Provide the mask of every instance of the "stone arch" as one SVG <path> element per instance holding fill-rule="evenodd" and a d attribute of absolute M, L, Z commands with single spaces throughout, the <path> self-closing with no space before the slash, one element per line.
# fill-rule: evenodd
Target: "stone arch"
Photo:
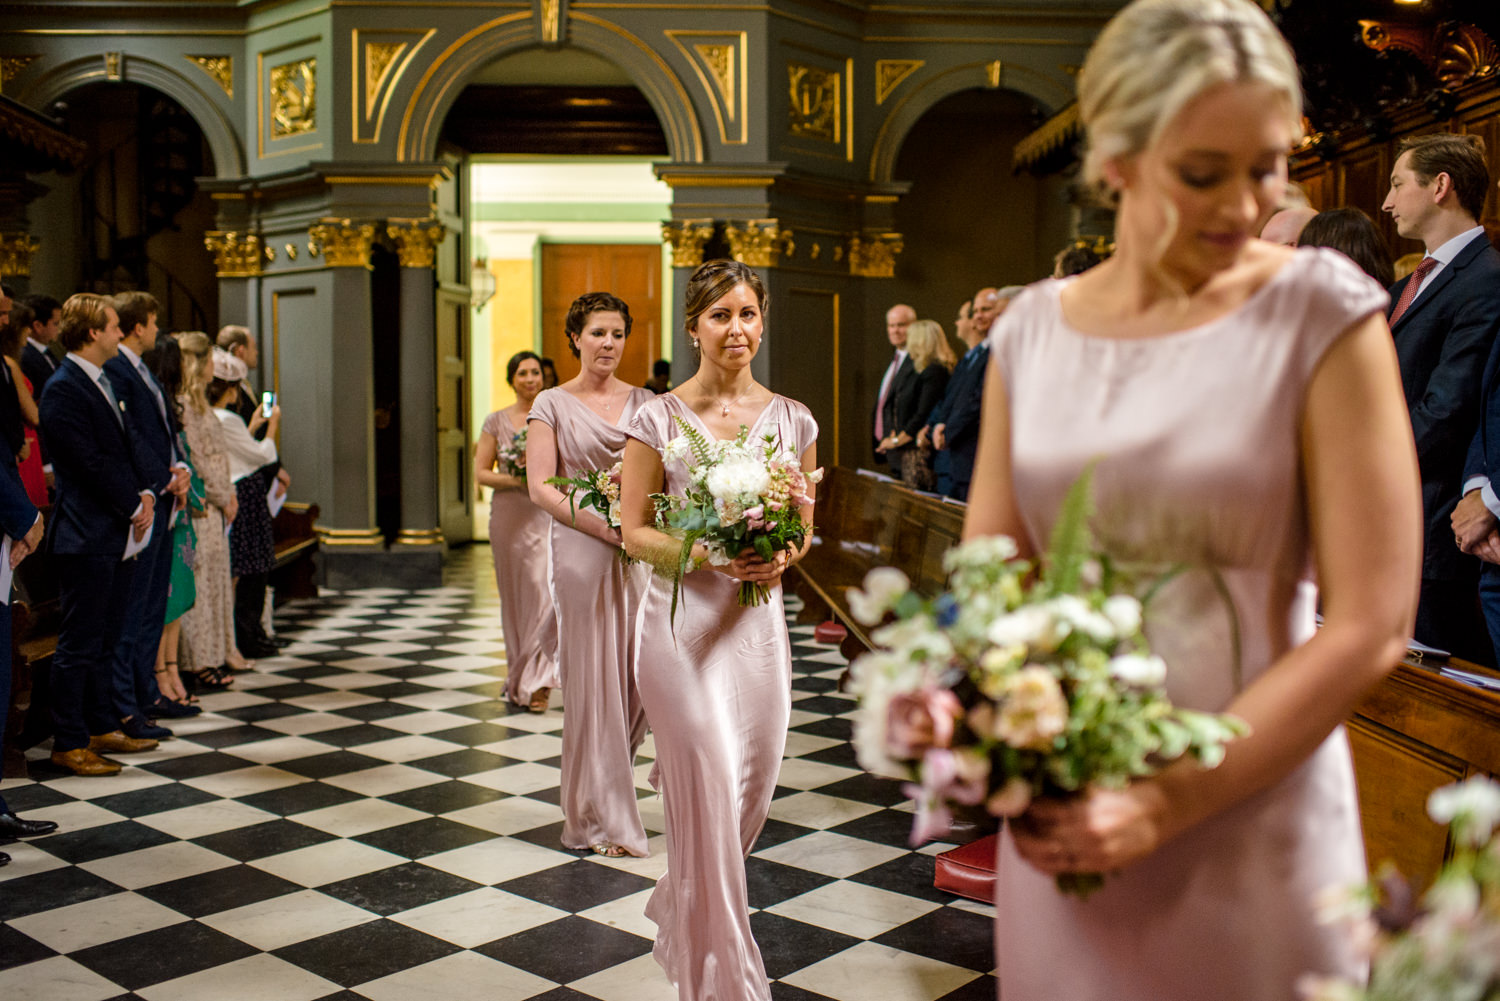
<path fill-rule="evenodd" d="M 202 87 L 185 75 L 151 58 L 126 52 L 123 57 L 120 81 L 140 84 L 156 90 L 174 99 L 194 120 L 202 131 L 213 156 L 216 176 L 221 178 L 240 177 L 246 173 L 245 145 L 219 103 Z M 44 109 L 73 90 L 89 84 L 109 82 L 100 57 L 96 55 L 65 63 L 42 76 L 21 95 L 22 100 L 33 107 Z"/>
<path fill-rule="evenodd" d="M 972 62 L 951 67 L 930 77 L 915 87 L 893 106 L 882 123 L 873 144 L 868 177 L 874 183 L 888 183 L 892 181 L 898 155 L 908 133 L 923 116 L 943 99 L 965 90 L 990 87 L 987 62 Z M 1005 86 L 1036 99 L 1050 114 L 1073 98 L 1071 84 L 1020 64 L 1004 63 Z"/>
<path fill-rule="evenodd" d="M 506 15 L 473 29 L 454 42 L 430 64 L 416 86 L 403 114 L 397 140 L 397 161 L 425 161 L 435 158 L 441 124 L 459 93 L 478 68 L 502 56 L 536 45 L 532 13 L 528 11 Z M 646 97 L 661 122 L 672 159 L 679 162 L 701 162 L 705 154 L 702 126 L 684 87 L 659 54 L 638 37 L 608 21 L 587 13 L 570 13 L 567 24 L 567 43 L 612 61 L 626 73 Z"/>

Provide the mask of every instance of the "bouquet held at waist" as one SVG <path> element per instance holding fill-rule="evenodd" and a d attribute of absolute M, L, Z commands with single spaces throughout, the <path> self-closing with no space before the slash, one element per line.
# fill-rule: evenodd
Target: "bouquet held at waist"
<path fill-rule="evenodd" d="M 823 478 L 823 470 L 802 471 L 798 444 L 771 433 L 752 441 L 745 425 L 733 440 L 711 440 L 678 416 L 674 418 L 682 433 L 660 449 L 665 466 L 678 461 L 687 469 L 689 480 L 683 495 L 654 494 L 659 528 L 682 540 L 676 578 L 691 570 L 693 544 L 705 545 L 708 563 L 724 566 L 749 549 L 768 562 L 780 551 L 799 549 L 813 528 L 803 519 L 800 508 L 814 503 L 809 491 Z M 769 599 L 769 589 L 762 583 L 745 581 L 740 586 L 738 599 L 741 606 L 757 606 Z M 678 595 L 674 587 L 673 616 Z"/>
<path fill-rule="evenodd" d="M 497 462 L 502 470 L 507 475 L 525 480 L 526 476 L 526 451 L 527 429 L 523 428 L 515 433 L 508 443 L 497 444 Z"/>
<path fill-rule="evenodd" d="M 848 596 L 852 613 L 869 626 L 876 649 L 856 660 L 851 669 L 860 704 L 853 737 L 862 767 L 911 780 L 904 790 L 918 805 L 911 840 L 915 845 L 948 833 L 952 806 L 983 807 L 998 817 L 1019 817 L 1036 797 L 1069 797 L 1091 786 L 1121 788 L 1186 755 L 1208 768 L 1221 762 L 1228 742 L 1249 730 L 1238 718 L 1174 707 L 1163 690 L 1168 666 L 1152 653 L 1142 630 L 1146 608 L 1124 570 L 1096 549 L 1090 531 L 1092 469 L 1070 489 L 1045 556 L 1037 565 L 1018 558 L 1016 542 L 1005 535 L 976 539 L 952 548 L 943 558 L 949 589 L 932 600 L 915 593 L 900 570 L 878 567 Z M 1055 877 L 1059 890 L 1085 897 L 1103 884 L 1104 874 L 1069 872 Z"/>

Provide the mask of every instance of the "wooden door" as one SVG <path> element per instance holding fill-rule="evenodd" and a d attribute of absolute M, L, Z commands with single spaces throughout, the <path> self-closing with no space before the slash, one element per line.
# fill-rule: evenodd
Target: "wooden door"
<path fill-rule="evenodd" d="M 439 525 L 448 544 L 471 541 L 473 534 L 473 510 L 472 463 L 470 459 L 470 305 L 468 256 L 468 162 L 450 160 L 454 177 L 439 184 L 437 195 L 437 214 L 448 230 L 435 258 L 437 284 L 435 310 L 437 402 L 438 502 Z"/>
<path fill-rule="evenodd" d="M 560 381 L 566 381 L 579 373 L 579 364 L 569 349 L 565 329 L 567 310 L 575 298 L 589 291 L 606 291 L 624 300 L 631 311 L 632 330 L 616 374 L 621 380 L 640 387 L 649 376 L 652 363 L 659 357 L 661 340 L 661 248 L 654 244 L 603 245 L 599 244 L 543 244 L 541 262 L 543 355 L 554 359 Z"/>

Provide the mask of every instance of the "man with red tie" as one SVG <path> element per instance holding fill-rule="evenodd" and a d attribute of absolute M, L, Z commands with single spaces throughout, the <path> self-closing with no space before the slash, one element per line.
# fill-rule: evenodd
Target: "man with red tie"
<path fill-rule="evenodd" d="M 1481 663 L 1494 663 L 1494 651 L 1475 605 L 1481 562 L 1473 555 L 1496 519 L 1481 495 L 1488 481 L 1483 475 L 1471 490 L 1464 482 L 1465 459 L 1479 423 L 1482 377 L 1500 326 L 1500 258 L 1478 223 L 1489 184 L 1483 143 L 1476 135 L 1432 134 L 1405 139 L 1391 175 L 1391 188 L 1382 208 L 1393 216 L 1399 235 L 1423 242 L 1427 255 L 1412 275 L 1391 286 L 1390 318 L 1421 468 L 1425 527 L 1422 589 L 1414 635 L 1417 640 Z"/>
<path fill-rule="evenodd" d="M 915 368 L 906 351 L 907 328 L 917 319 L 916 311 L 908 305 L 896 304 L 886 312 L 886 330 L 889 342 L 894 352 L 879 384 L 872 422 L 873 440 L 877 463 L 888 463 L 891 475 L 899 479 L 901 475 L 901 458 L 899 452 L 882 451 L 880 442 L 899 426 L 896 413 L 896 399 L 907 382 L 916 378 Z"/>

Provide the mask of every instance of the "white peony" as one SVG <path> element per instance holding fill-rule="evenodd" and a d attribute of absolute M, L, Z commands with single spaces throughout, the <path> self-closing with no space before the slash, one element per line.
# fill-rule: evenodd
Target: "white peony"
<path fill-rule="evenodd" d="M 728 501 L 740 500 L 751 503 L 766 490 L 770 482 L 769 472 L 764 464 L 749 458 L 735 457 L 727 458 L 710 469 L 705 479 L 705 486 L 711 495 L 717 499 Z"/>
<path fill-rule="evenodd" d="M 1140 601 L 1131 595 L 1120 594 L 1107 598 L 1103 604 L 1102 612 L 1112 622 L 1117 633 L 1122 637 L 1132 635 L 1140 630 L 1142 622 L 1142 609 Z"/>
<path fill-rule="evenodd" d="M 1500 784 L 1483 776 L 1475 776 L 1467 780 L 1437 789 L 1428 798 L 1427 811 L 1430 817 L 1439 824 L 1455 823 L 1462 831 L 1455 831 L 1455 836 L 1475 847 L 1485 843 L 1500 824 Z"/>
<path fill-rule="evenodd" d="M 1165 662 L 1158 656 L 1131 653 L 1113 657 L 1108 664 L 1108 669 L 1111 676 L 1128 685 L 1146 688 L 1158 687 L 1164 683 L 1167 671 Z"/>
<path fill-rule="evenodd" d="M 892 567 L 879 567 L 868 572 L 864 580 L 862 589 L 850 589 L 845 593 L 851 612 L 857 620 L 866 625 L 874 625 L 880 622 L 885 615 L 910 588 L 910 581 L 904 573 Z"/>
<path fill-rule="evenodd" d="M 1016 557 L 1019 551 L 1016 542 L 1010 536 L 996 535 L 972 539 L 948 550 L 944 557 L 944 568 L 950 572 L 959 567 L 977 567 L 981 568 L 1004 563 Z"/>
<path fill-rule="evenodd" d="M 1076 595 L 1066 594 L 1054 598 L 1048 603 L 1058 618 L 1067 623 L 1072 630 L 1083 634 L 1101 643 L 1109 643 L 1116 639 L 1115 626 L 1109 617 L 1091 608 L 1086 601 Z"/>

